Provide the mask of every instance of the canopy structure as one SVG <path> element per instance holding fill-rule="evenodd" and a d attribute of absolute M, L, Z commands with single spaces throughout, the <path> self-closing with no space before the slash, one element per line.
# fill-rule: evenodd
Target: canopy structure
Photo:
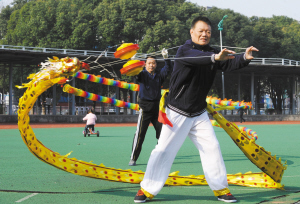
<path fill-rule="evenodd" d="M 9 108 L 8 114 L 12 116 L 12 89 L 15 84 L 12 83 L 12 69 L 22 69 L 29 65 L 37 65 L 44 61 L 49 57 L 56 56 L 60 58 L 69 56 L 70 57 L 76 57 L 81 60 L 90 57 L 90 60 L 97 60 L 99 64 L 103 63 L 112 62 L 119 60 L 114 57 L 113 52 L 109 52 L 88 50 L 78 50 L 68 49 L 48 48 L 30 47 L 22 46 L 0 45 L 0 69 L 5 66 L 9 68 Z M 251 79 L 251 84 L 249 88 L 251 92 L 251 102 L 254 103 L 254 92 L 255 76 L 283 76 L 291 78 L 292 94 L 294 96 L 290 102 L 292 106 L 292 114 L 296 114 L 296 84 L 300 75 L 300 61 L 291 60 L 279 58 L 254 58 L 246 69 L 235 70 L 234 72 L 226 73 L 226 75 L 234 75 L 238 81 L 238 86 L 236 87 L 238 95 L 238 100 L 241 100 L 240 96 L 241 82 L 241 75 L 248 75 Z M 112 67 L 115 69 L 115 73 L 120 76 L 118 70 L 122 69 L 122 64 L 116 64 Z M 164 66 L 164 62 L 162 58 L 158 58 L 158 67 Z M 75 100 L 72 100 L 72 110 L 71 114 L 75 115 Z M 136 99 L 136 93 L 132 98 Z M 74 86 L 75 84 L 75 79 L 72 82 Z M 175 56 L 170 56 L 171 60 Z M 54 110 L 53 114 L 56 114 Z M 98 58 L 101 54 L 102 56 Z M 253 112 L 249 114 L 254 114 Z M 118 93 L 116 93 L 117 97 Z"/>

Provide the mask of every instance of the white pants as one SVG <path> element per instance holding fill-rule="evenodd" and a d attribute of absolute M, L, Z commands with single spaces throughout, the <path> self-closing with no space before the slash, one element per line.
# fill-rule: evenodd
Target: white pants
<path fill-rule="evenodd" d="M 205 177 L 209 186 L 214 192 L 228 187 L 226 170 L 219 144 L 208 116 L 207 112 L 205 112 L 200 116 L 189 118 L 179 114 L 167 108 L 166 111 L 167 116 L 173 125 L 173 128 L 167 125 L 163 125 L 160 137 L 156 146 L 152 152 L 148 162 L 147 167 L 143 181 L 141 183 L 141 187 L 146 191 L 154 196 L 157 195 L 164 185 L 169 174 L 173 162 L 178 151 L 188 135 L 199 151 Z"/>

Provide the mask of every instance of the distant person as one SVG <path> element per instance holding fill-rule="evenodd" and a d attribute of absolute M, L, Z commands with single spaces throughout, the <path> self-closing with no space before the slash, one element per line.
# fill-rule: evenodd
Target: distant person
<path fill-rule="evenodd" d="M 157 64 L 155 56 L 148 56 L 146 62 L 144 70 L 140 72 L 137 76 L 137 81 L 140 85 L 139 96 L 139 105 L 140 109 L 139 112 L 139 116 L 137 125 L 137 129 L 134 135 L 132 147 L 132 152 L 130 158 L 129 166 L 135 166 L 138 158 L 140 154 L 147 130 L 151 121 L 156 132 L 156 137 L 158 140 L 161 131 L 162 123 L 158 122 L 159 108 L 159 104 L 161 96 L 161 87 L 167 77 L 169 72 L 171 68 L 171 62 L 168 58 L 168 54 L 166 50 L 163 50 L 162 54 L 165 59 L 165 65 L 162 69 L 157 69 Z"/>
<path fill-rule="evenodd" d="M 146 202 L 147 198 L 152 198 L 158 194 L 165 184 L 177 153 L 185 140 L 187 136 L 192 140 L 199 152 L 204 175 L 209 186 L 218 200 L 226 202 L 236 202 L 237 200 L 229 191 L 227 179 L 227 174 L 219 143 L 217 139 L 212 125 L 209 119 L 206 109 L 207 105 L 206 100 L 207 95 L 213 83 L 217 70 L 230 71 L 242 68 L 247 66 L 253 58 L 252 51 L 259 51 L 251 46 L 246 49 L 245 53 L 238 55 L 232 55 L 236 53 L 226 49 L 219 51 L 209 46 L 211 35 L 211 23 L 209 19 L 205 17 L 199 16 L 193 20 L 190 31 L 191 39 L 187 40 L 178 50 L 175 58 L 173 71 L 171 75 L 169 92 L 166 107 L 166 114 L 173 127 L 167 125 L 163 125 L 158 143 L 155 148 L 151 153 L 143 180 L 140 184 L 141 188 L 137 193 L 133 202 L 140 203 Z M 201 190 L 195 196 L 201 199 Z"/>
<path fill-rule="evenodd" d="M 94 134 L 94 127 L 96 123 L 97 118 L 95 114 L 94 114 L 92 109 L 91 108 L 88 112 L 88 113 L 83 119 L 83 121 L 87 121 L 86 124 L 85 128 L 83 132 L 83 134 L 89 130 L 87 129 L 92 129 L 92 130 Z"/>
<path fill-rule="evenodd" d="M 237 111 L 239 111 L 240 116 L 240 120 L 241 124 L 243 120 L 245 123 L 245 121 L 244 117 L 243 119 L 244 110 L 241 108 Z"/>

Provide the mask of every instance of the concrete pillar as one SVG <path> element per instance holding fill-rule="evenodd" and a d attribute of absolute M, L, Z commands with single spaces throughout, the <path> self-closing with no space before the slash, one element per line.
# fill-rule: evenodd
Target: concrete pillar
<path fill-rule="evenodd" d="M 116 99 L 120 100 L 120 88 L 118 87 L 116 87 Z M 116 107 L 116 115 L 119 115 L 120 113 L 120 108 L 118 107 Z"/>
<path fill-rule="evenodd" d="M 239 72 L 238 77 L 238 101 L 241 101 L 241 95 L 240 94 L 241 86 L 240 81 L 241 83 L 241 75 Z"/>
<path fill-rule="evenodd" d="M 292 83 L 291 81 L 292 87 L 292 91 L 291 102 L 290 102 L 292 106 L 292 114 L 296 114 L 296 99 L 295 101 L 296 97 L 296 92 L 297 80 L 295 76 L 295 74 L 292 78 Z"/>
<path fill-rule="evenodd" d="M 71 110 L 71 115 L 75 115 L 75 96 L 73 93 L 72 95 Z M 75 87 L 75 76 L 72 80 L 72 86 Z"/>
<path fill-rule="evenodd" d="M 3 70 L 2 75 L 3 73 L 2 87 L 2 98 L 3 102 L 2 100 L 3 108 L 2 113 L 5 114 L 5 105 L 4 107 L 5 101 L 4 95 L 5 93 L 5 87 L 4 89 L 5 85 L 5 78 L 6 80 L 5 72 L 6 74 L 5 69 L 5 64 L 3 64 L 2 72 Z"/>
<path fill-rule="evenodd" d="M 9 115 L 12 115 L 12 83 L 13 79 L 12 78 L 12 74 L 13 68 L 12 63 L 10 63 L 9 68 Z"/>
<path fill-rule="evenodd" d="M 35 103 L 36 111 L 36 113 L 34 114 L 39 115 L 39 109 L 38 111 L 39 103 L 38 105 L 39 99 L 41 97 L 38 97 Z"/>
<path fill-rule="evenodd" d="M 86 108 L 87 104 L 87 100 L 88 99 L 84 98 L 84 105 Z M 87 91 L 87 80 L 85 80 L 85 91 Z"/>
<path fill-rule="evenodd" d="M 52 96 L 53 94 L 52 103 L 52 115 L 56 115 L 56 84 L 54 84 L 53 87 L 53 93 Z"/>
<path fill-rule="evenodd" d="M 223 98 L 222 98 L 224 101 L 225 97 L 225 85 L 224 72 L 222 72 L 222 86 Z M 225 110 L 223 110 L 222 113 L 224 115 L 226 115 L 227 111 Z"/>
<path fill-rule="evenodd" d="M 20 78 L 21 82 L 20 84 L 24 83 L 23 82 L 23 64 L 21 64 L 21 80 Z"/>
<path fill-rule="evenodd" d="M 223 98 L 224 101 L 225 97 L 225 83 L 224 80 L 225 82 L 224 77 L 224 72 L 222 72 L 222 84 Z"/>
<path fill-rule="evenodd" d="M 254 100 L 254 72 L 251 72 L 251 99 L 252 105 L 253 105 L 255 101 Z M 254 111 L 256 110 L 252 110 L 250 111 L 251 115 L 254 115 Z"/>
<path fill-rule="evenodd" d="M 102 102 L 100 102 L 100 115 L 103 115 L 104 111 L 104 106 Z M 104 85 L 100 84 L 99 83 L 100 89 L 99 95 L 102 96 L 103 90 L 103 86 Z"/>

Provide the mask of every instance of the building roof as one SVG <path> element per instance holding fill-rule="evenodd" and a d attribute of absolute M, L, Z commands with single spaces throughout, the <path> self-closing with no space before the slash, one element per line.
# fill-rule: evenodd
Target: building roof
<path fill-rule="evenodd" d="M 70 57 L 76 57 L 81 60 L 89 58 L 89 62 L 96 60 L 101 64 L 110 62 L 119 61 L 121 60 L 115 58 L 112 52 L 108 52 L 88 50 L 59 49 L 57 48 L 48 48 L 30 47 L 22 46 L 0 45 L 0 63 L 5 64 L 10 64 L 37 65 L 54 56 L 56 56 L 60 58 L 69 56 Z M 256 58 L 252 60 L 247 69 L 242 69 L 231 72 L 225 74 L 235 74 L 239 73 L 244 74 L 250 74 L 253 72 L 257 75 L 283 75 L 296 76 L 300 75 L 300 61 L 278 58 Z M 120 69 L 125 62 L 121 61 L 122 64 L 115 64 L 113 68 Z M 163 60 L 158 59 L 158 66 L 163 66 L 164 63 Z M 98 57 L 102 54 L 102 55 L 99 59 Z M 172 59 L 173 55 L 169 57 Z"/>

